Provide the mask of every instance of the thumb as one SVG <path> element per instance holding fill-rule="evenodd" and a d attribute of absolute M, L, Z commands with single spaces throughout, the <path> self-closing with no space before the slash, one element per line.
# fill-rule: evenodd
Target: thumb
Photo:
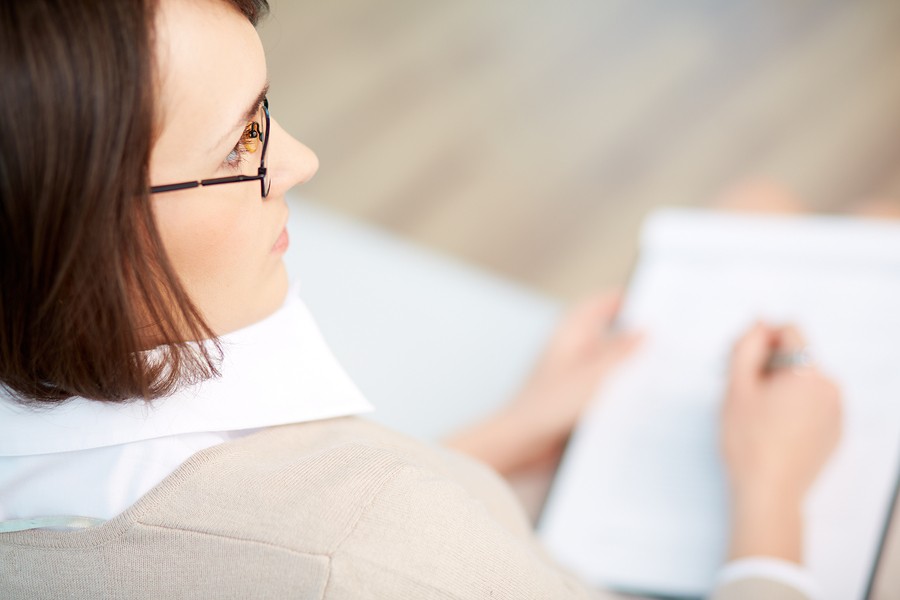
<path fill-rule="evenodd" d="M 607 338 L 607 342 L 601 352 L 596 363 L 599 373 L 605 373 L 608 369 L 621 363 L 632 355 L 642 344 L 646 336 L 643 332 L 629 332 L 613 334 Z"/>
<path fill-rule="evenodd" d="M 592 349 L 601 337 L 609 331 L 621 302 L 621 294 L 614 292 L 604 292 L 595 294 L 583 299 L 568 310 L 558 322 L 552 338 L 552 345 L 557 351 L 565 353 L 577 353 Z"/>
<path fill-rule="evenodd" d="M 617 360 L 626 358 L 636 351 L 643 342 L 646 336 L 644 332 L 624 332 L 615 334 L 615 339 L 610 345 L 609 354 Z"/>
<path fill-rule="evenodd" d="M 611 325 L 622 305 L 623 295 L 621 289 L 615 288 L 607 290 L 595 292 L 583 298 L 574 304 L 569 313 L 571 319 L 579 321 L 586 325 L 590 324 L 599 329 L 605 329 Z"/>
<path fill-rule="evenodd" d="M 740 388 L 752 387 L 759 381 L 770 355 L 774 334 L 771 328 L 762 323 L 758 322 L 738 340 L 734 347 L 731 360 L 731 379 L 734 386 Z"/>

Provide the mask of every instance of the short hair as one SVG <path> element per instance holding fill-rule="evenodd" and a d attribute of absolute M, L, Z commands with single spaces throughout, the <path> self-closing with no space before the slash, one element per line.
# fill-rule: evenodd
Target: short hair
<path fill-rule="evenodd" d="M 0 130 L 0 384 L 21 403 L 54 403 L 76 396 L 108 402 L 155 398 L 169 394 L 182 385 L 215 376 L 220 355 L 215 335 L 185 291 L 165 253 L 149 202 L 148 168 L 155 131 L 155 72 L 153 26 L 157 0 L 6 0 L 0 4 Z M 225 0 L 255 24 L 268 9 L 266 0 Z M 148 339 L 159 346 L 147 353 Z M 192 343 L 211 338 L 214 344 Z"/>

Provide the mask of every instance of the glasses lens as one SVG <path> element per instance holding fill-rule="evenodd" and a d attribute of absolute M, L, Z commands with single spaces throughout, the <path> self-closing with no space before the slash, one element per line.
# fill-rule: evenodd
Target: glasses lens
<path fill-rule="evenodd" d="M 259 122 L 250 122 L 245 129 L 242 141 L 244 148 L 250 153 L 256 153 L 260 146 L 261 140 L 261 128 Z"/>

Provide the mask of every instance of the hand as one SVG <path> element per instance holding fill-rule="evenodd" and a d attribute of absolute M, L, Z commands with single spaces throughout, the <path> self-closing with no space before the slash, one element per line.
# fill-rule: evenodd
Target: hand
<path fill-rule="evenodd" d="M 639 335 L 613 333 L 611 326 L 620 304 L 620 293 L 594 294 L 575 305 L 562 319 L 524 386 L 508 406 L 487 420 L 449 440 L 449 445 L 480 458 L 504 474 L 557 458 L 565 442 L 586 406 L 594 396 L 604 376 L 630 354 L 639 343 Z"/>
<path fill-rule="evenodd" d="M 801 350 L 806 345 L 799 331 L 792 327 L 774 328 L 759 324 L 753 327 L 736 345 L 732 361 L 732 374 L 723 413 L 723 449 L 733 488 L 740 494 L 749 494 L 755 489 L 779 490 L 780 494 L 801 500 L 839 441 L 841 426 L 841 410 L 840 393 L 835 383 L 813 366 L 806 366 L 767 371 L 766 364 L 773 351 Z"/>
<path fill-rule="evenodd" d="M 730 383 L 722 413 L 722 448 L 733 494 L 734 531 L 731 556 L 772 555 L 799 562 L 802 537 L 801 505 L 805 496 L 839 441 L 841 429 L 841 402 L 839 388 L 814 366 L 799 366 L 769 371 L 767 364 L 774 351 L 788 352 L 802 349 L 806 344 L 799 331 L 793 327 L 775 328 L 758 323 L 741 338 L 734 349 Z"/>
<path fill-rule="evenodd" d="M 575 426 L 585 408 L 596 394 L 603 378 L 630 355 L 639 344 L 640 334 L 613 333 L 612 325 L 621 303 L 621 293 L 598 293 L 575 305 L 560 322 L 526 383 L 508 407 L 533 436 L 531 441 L 547 446 L 564 442 Z"/>

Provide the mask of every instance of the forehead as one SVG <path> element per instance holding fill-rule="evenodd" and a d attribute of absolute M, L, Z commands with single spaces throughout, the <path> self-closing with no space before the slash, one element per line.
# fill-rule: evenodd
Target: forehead
<path fill-rule="evenodd" d="M 252 24 L 230 4 L 220 0 L 161 0 L 158 7 L 155 26 L 158 87 L 157 107 L 163 136 L 170 130 L 191 131 L 193 136 L 212 136 L 209 142 L 214 142 L 227 131 L 255 97 L 266 81 L 265 57 L 260 40 Z"/>

